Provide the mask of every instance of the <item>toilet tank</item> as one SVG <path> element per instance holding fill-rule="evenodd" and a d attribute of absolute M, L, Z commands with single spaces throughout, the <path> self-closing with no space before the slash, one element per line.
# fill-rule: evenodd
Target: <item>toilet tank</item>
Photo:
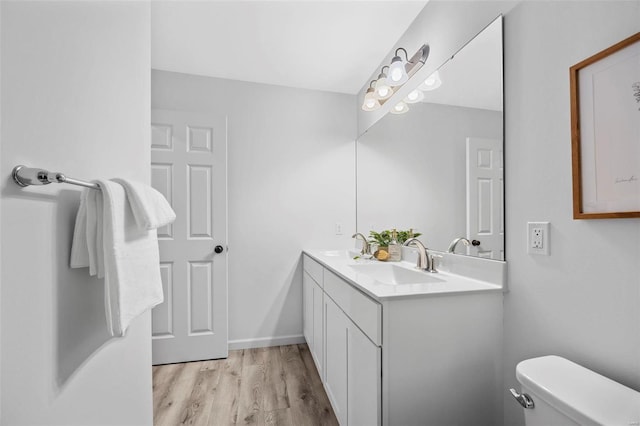
<path fill-rule="evenodd" d="M 525 409 L 526 426 L 569 426 L 577 425 L 640 426 L 640 393 L 559 356 L 545 356 L 522 361 L 517 365 L 516 376 L 522 387 L 522 392 L 527 394 L 532 398 L 535 405 L 533 409 Z"/>

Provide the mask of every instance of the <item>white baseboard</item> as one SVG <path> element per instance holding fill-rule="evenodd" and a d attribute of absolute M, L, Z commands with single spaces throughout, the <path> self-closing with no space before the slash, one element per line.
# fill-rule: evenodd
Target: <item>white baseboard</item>
<path fill-rule="evenodd" d="M 283 336 L 249 339 L 232 340 L 228 342 L 228 346 L 229 350 L 247 349 L 287 345 L 306 343 L 305 339 L 303 335 L 292 335 L 288 336 Z"/>

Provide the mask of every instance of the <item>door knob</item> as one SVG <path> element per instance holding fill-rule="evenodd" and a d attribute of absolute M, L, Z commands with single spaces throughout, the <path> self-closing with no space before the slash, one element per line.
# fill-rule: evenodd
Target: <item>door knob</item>
<path fill-rule="evenodd" d="M 214 249 L 214 252 L 217 254 L 219 254 L 223 252 L 224 250 L 223 246 L 219 245 L 216 245 Z"/>
<path fill-rule="evenodd" d="M 471 243 L 472 245 L 473 246 L 478 246 L 482 243 L 480 241 L 474 239 L 474 241 L 473 239 Z"/>

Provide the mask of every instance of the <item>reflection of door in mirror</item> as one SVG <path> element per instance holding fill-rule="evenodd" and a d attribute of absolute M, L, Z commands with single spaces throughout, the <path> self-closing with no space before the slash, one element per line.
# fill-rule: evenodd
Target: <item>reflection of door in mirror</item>
<path fill-rule="evenodd" d="M 502 140 L 468 137 L 466 159 L 467 167 L 467 235 L 469 239 L 479 241 L 481 245 L 475 246 L 471 245 L 466 248 L 469 255 L 498 260 L 504 260 L 504 254 L 503 243 L 504 239 L 503 190 L 503 163 Z"/>
<path fill-rule="evenodd" d="M 357 230 L 367 236 L 371 230 L 380 231 L 386 229 L 413 229 L 423 234 L 420 238 L 429 249 L 446 251 L 451 241 L 459 237 L 480 240 L 480 246 L 467 248 L 459 244 L 455 253 L 504 260 L 503 178 L 502 161 L 503 138 L 502 19 L 498 18 L 438 69 L 441 84 L 431 90 L 425 89 L 423 100 L 409 104 L 409 111 L 403 115 L 388 114 L 371 127 L 357 140 Z M 475 171 L 467 171 L 467 139 L 482 141 L 495 140 L 490 148 L 482 144 L 483 152 L 475 152 Z M 468 179 L 474 179 L 474 190 L 467 191 Z M 406 83 L 418 87 L 423 81 L 410 81 Z M 468 199 L 481 203 L 476 205 L 467 204 Z M 489 163 L 491 170 L 483 170 Z"/>

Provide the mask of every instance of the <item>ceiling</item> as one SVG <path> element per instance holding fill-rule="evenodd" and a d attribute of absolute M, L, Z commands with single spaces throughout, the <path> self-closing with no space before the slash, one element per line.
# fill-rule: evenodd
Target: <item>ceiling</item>
<path fill-rule="evenodd" d="M 266 1 L 201 1 L 153 1 L 151 8 L 151 64 L 154 69 L 300 88 L 355 94 L 366 84 L 368 79 L 425 5 L 427 1 Z"/>

